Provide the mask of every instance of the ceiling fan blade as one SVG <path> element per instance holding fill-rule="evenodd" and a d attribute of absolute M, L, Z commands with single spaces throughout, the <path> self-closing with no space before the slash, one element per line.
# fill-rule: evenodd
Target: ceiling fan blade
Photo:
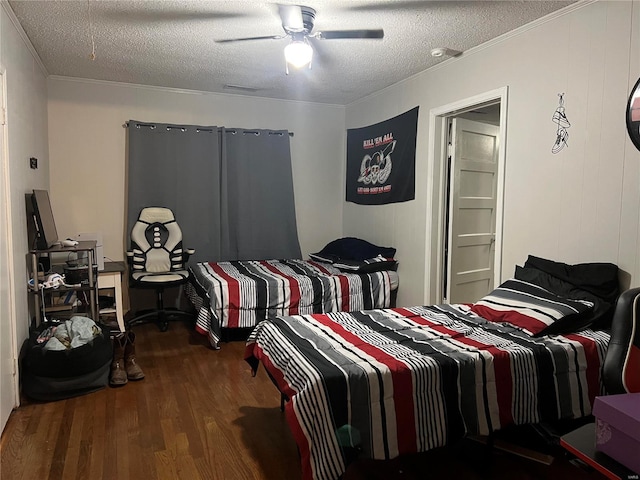
<path fill-rule="evenodd" d="M 299 5 L 288 5 L 278 4 L 278 9 L 279 15 L 282 21 L 282 25 L 285 31 L 289 31 L 300 32 L 304 30 L 304 25 L 303 21 L 302 10 Z"/>
<path fill-rule="evenodd" d="M 167 22 L 209 22 L 216 20 L 221 20 L 241 18 L 249 18 L 250 14 L 226 12 L 179 11 L 169 10 L 155 11 L 148 9 L 147 10 L 115 11 L 107 11 L 103 14 L 104 18 L 120 22 L 139 23 L 143 22 L 146 23 L 154 22 L 158 23 Z"/>
<path fill-rule="evenodd" d="M 258 40 L 273 39 L 281 39 L 285 37 L 284 35 L 272 35 L 268 36 L 263 36 L 251 37 L 237 38 L 217 40 L 214 41 L 217 43 L 228 43 L 246 41 Z"/>
<path fill-rule="evenodd" d="M 346 7 L 347 10 L 365 12 L 380 12 L 391 11 L 396 12 L 400 10 L 408 11 L 423 10 L 429 7 L 424 0 L 397 0 L 393 2 L 377 3 L 370 3 Z"/>
<path fill-rule="evenodd" d="M 323 39 L 381 39 L 384 37 L 384 33 L 383 29 L 367 29 L 365 30 L 334 30 L 317 32 L 314 36 Z"/>

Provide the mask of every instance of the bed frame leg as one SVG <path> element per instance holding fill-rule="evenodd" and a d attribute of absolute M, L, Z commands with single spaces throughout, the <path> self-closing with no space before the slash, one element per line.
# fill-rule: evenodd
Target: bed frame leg
<path fill-rule="evenodd" d="M 495 433 L 491 432 L 487 439 L 487 450 L 486 461 L 481 464 L 480 470 L 480 474 L 481 478 L 485 479 L 489 479 L 493 478 L 495 457 Z"/>

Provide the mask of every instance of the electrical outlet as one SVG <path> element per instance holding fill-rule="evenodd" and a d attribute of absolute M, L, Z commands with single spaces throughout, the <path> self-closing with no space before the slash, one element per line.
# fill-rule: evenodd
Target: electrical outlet
<path fill-rule="evenodd" d="M 30 168 L 33 169 L 37 169 L 38 167 L 38 160 L 36 157 L 32 157 L 29 159 L 30 163 Z"/>

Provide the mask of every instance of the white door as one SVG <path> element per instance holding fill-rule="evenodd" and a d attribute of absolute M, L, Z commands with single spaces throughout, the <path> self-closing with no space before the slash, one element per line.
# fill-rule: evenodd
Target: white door
<path fill-rule="evenodd" d="M 15 349 L 15 338 L 13 300 L 13 287 L 12 283 L 13 275 L 12 261 L 10 245 L 10 203 L 8 165 L 4 147 L 6 126 L 5 121 L 4 88 L 4 74 L 0 72 L 0 196 L 0 355 L 0 432 L 3 429 L 12 410 L 16 406 Z"/>
<path fill-rule="evenodd" d="M 499 127 L 460 118 L 454 118 L 452 123 L 451 150 L 451 160 L 449 182 L 449 212 L 447 252 L 446 298 L 447 303 L 472 303 L 491 291 L 494 286 L 494 266 L 496 223 L 496 201 L 498 165 Z"/>

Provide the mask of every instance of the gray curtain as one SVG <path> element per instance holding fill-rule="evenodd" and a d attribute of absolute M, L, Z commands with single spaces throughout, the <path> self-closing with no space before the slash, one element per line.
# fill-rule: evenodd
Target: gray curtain
<path fill-rule="evenodd" d="M 247 259 L 301 258 L 296 225 L 288 131 L 228 129 L 210 126 L 173 125 L 132 121 L 128 123 L 128 181 L 127 238 L 142 208 L 146 206 L 164 206 L 172 209 L 182 230 L 184 246 L 197 249 L 191 258 L 193 262 Z"/>
<path fill-rule="evenodd" d="M 225 227 L 222 239 L 222 249 L 229 259 L 245 260 L 301 258 L 301 254 L 297 234 L 290 152 L 289 136 L 287 131 L 228 129 L 221 128 L 222 155 L 222 220 Z"/>

